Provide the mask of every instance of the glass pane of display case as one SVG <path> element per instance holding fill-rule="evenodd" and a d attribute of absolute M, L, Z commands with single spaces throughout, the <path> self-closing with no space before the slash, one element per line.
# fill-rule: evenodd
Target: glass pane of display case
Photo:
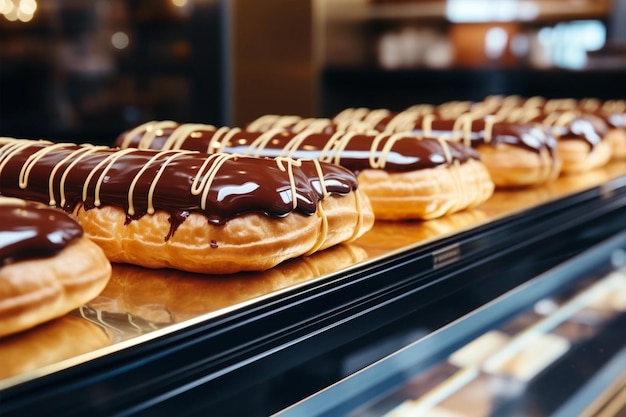
<path fill-rule="evenodd" d="M 285 416 L 338 415 L 361 416 L 503 416 L 527 415 L 544 416 L 567 416 L 591 413 L 599 407 L 597 400 L 608 397 L 622 390 L 626 373 L 626 334 L 623 330 L 626 320 L 626 235 L 622 234 L 537 277 L 470 314 L 279 414 Z"/>

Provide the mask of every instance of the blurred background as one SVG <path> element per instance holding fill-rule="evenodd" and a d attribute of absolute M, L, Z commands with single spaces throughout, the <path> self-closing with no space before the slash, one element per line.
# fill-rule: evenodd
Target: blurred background
<path fill-rule="evenodd" d="M 479 100 L 490 94 L 518 94 L 524 96 L 626 98 L 626 0 L 132 0 L 0 0 L 0 135 L 76 142 L 111 143 L 121 131 L 152 119 L 240 126 L 263 114 L 292 114 L 308 117 L 328 117 L 348 107 L 388 108 L 396 111 L 417 103 L 439 103 L 451 100 Z"/>

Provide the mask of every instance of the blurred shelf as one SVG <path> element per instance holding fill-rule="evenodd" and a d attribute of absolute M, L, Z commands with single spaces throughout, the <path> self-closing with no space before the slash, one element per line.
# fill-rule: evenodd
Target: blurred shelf
<path fill-rule="evenodd" d="M 458 11 L 477 9 L 475 7 L 484 7 L 487 12 L 481 22 L 492 21 L 506 21 L 529 22 L 586 19 L 602 19 L 607 17 L 612 9 L 609 1 L 544 0 L 513 0 L 495 2 L 488 0 L 457 0 L 451 3 L 456 3 L 463 8 Z M 433 0 L 429 1 L 354 1 L 335 2 L 330 19 L 362 21 L 409 20 L 450 20 L 451 9 L 448 2 Z"/>

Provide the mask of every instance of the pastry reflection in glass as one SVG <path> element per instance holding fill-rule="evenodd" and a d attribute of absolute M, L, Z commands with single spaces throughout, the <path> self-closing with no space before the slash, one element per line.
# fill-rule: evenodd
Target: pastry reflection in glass
<path fill-rule="evenodd" d="M 308 256 L 287 261 L 267 271 L 221 275 L 201 275 L 171 269 L 153 270 L 126 264 L 114 264 L 110 283 L 99 296 L 80 310 L 84 317 L 105 327 L 114 339 L 123 340 L 196 317 L 252 301 L 276 292 L 343 269 L 366 259 L 367 255 L 363 249 L 354 245 L 342 244 Z"/>
<path fill-rule="evenodd" d="M 9 336 L 0 339 L 0 380 L 25 373 L 87 353 L 111 344 L 111 340 L 101 327 L 74 315 L 69 314 L 50 321 L 26 331 Z"/>
<path fill-rule="evenodd" d="M 371 230 L 353 243 L 365 249 L 370 257 L 382 255 L 394 250 L 435 238 L 439 238 L 452 233 L 457 233 L 468 227 L 474 226 L 488 218 L 481 209 L 470 209 L 432 220 L 395 222 L 387 221 L 377 221 Z"/>

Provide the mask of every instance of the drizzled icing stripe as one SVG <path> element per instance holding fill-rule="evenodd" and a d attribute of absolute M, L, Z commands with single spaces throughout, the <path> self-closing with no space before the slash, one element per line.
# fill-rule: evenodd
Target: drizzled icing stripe
<path fill-rule="evenodd" d="M 154 162 L 161 158 L 162 156 L 170 154 L 175 151 L 164 150 L 153 155 L 147 163 L 143 165 L 139 171 L 132 180 L 128 190 L 128 214 L 132 216 L 135 214 L 134 204 L 133 201 L 134 191 L 138 181 L 142 175 L 152 164 Z M 149 195 L 148 202 L 148 213 L 154 212 L 154 210 L 150 196 Z M 153 183 L 153 185 L 156 181 L 156 177 Z"/>
<path fill-rule="evenodd" d="M 222 165 L 229 159 L 237 157 L 235 155 L 217 154 L 216 160 L 218 160 L 212 165 L 207 174 L 207 178 L 206 185 L 202 191 L 201 206 L 201 210 L 206 210 L 206 205 L 209 192 L 214 179 Z M 200 171 L 197 176 L 201 176 Z M 294 209 L 296 206 L 294 203 Z"/>
<path fill-rule="evenodd" d="M 106 174 L 118 159 L 127 154 L 137 152 L 137 149 L 128 148 L 130 149 L 124 149 L 116 153 L 111 153 L 99 163 L 96 166 L 89 174 L 84 182 L 82 198 L 83 202 L 87 200 L 87 192 L 91 180 L 100 167 L 104 167 L 103 171 L 96 182 L 94 196 L 94 204 L 97 208 L 101 205 L 100 196 L 100 190 Z"/>
<path fill-rule="evenodd" d="M 85 202 L 85 209 L 110 203 L 125 208 L 130 221 L 145 214 L 153 214 L 157 208 L 167 210 L 175 217 L 172 231 L 186 216 L 181 217 L 180 211 L 204 211 L 211 222 L 220 223 L 231 217 L 250 210 L 261 211 L 271 216 L 282 216 L 296 210 L 308 215 L 313 214 L 319 206 L 318 202 L 334 193 L 345 194 L 357 188 L 356 177 L 346 169 L 333 165 L 324 165 L 318 160 L 301 161 L 286 157 L 272 159 L 249 158 L 233 154 L 212 154 L 211 156 L 193 151 L 164 150 L 164 151 L 148 151 L 131 148 L 119 150 L 93 145 L 53 144 L 51 142 L 20 140 L 20 139 L 0 139 L 0 193 L 12 197 L 23 196 L 57 206 L 57 197 L 60 200 L 58 206 L 70 211 L 74 209 L 76 203 Z M 252 193 L 259 198 L 253 208 L 238 196 L 252 185 Z M 260 178 L 252 182 L 238 175 L 241 169 L 252 173 L 258 164 Z M 33 182 L 32 173 L 45 171 L 49 178 L 38 178 Z M 172 164 L 185 157 L 179 170 Z M 66 185 L 71 187 L 71 200 L 69 205 Z M 218 193 L 218 198 L 209 200 L 210 191 Z M 242 165 L 226 162 L 243 158 Z M 143 196 L 137 193 L 140 183 Z M 110 181 L 106 178 L 124 176 Z M 330 184 L 325 177 L 334 179 Z M 215 184 L 220 170 L 219 183 Z M 281 195 L 285 189 L 289 195 Z M 298 168 L 298 178 L 294 171 Z"/>
<path fill-rule="evenodd" d="M 181 128 L 176 127 L 172 133 L 165 142 L 163 146 L 163 150 L 168 150 L 172 149 L 174 150 L 179 149 L 184 141 L 189 137 L 194 137 L 194 131 L 201 129 L 215 129 L 215 127 L 211 125 L 199 124 L 187 124 Z M 155 135 L 151 140 L 154 140 Z"/>
<path fill-rule="evenodd" d="M 266 125 L 272 125 L 283 116 L 278 115 L 268 114 L 269 115 L 264 115 L 258 118 L 252 122 L 247 126 L 247 129 L 253 131 L 260 131 L 265 130 Z"/>
<path fill-rule="evenodd" d="M 48 184 L 49 192 L 49 200 L 48 204 L 54 207 L 57 203 L 53 192 L 54 180 L 56 174 L 62 165 L 71 160 L 73 160 L 81 154 L 89 152 L 92 149 L 88 146 L 84 146 L 68 154 L 65 158 L 64 158 L 56 165 L 54 167 L 50 175 Z"/>
<path fill-rule="evenodd" d="M 251 143 L 245 151 L 245 155 L 252 155 L 258 157 L 263 150 L 276 134 L 283 132 L 283 129 L 279 128 L 273 128 L 264 132 Z M 254 152 L 256 148 L 256 153 Z"/>
<path fill-rule="evenodd" d="M 30 173 L 32 169 L 38 161 L 42 159 L 45 155 L 56 149 L 66 146 L 66 144 L 54 144 L 47 147 L 43 148 L 31 155 L 29 157 L 24 163 L 20 172 L 19 177 L 18 183 L 20 188 L 25 189 L 28 185 L 28 180 Z"/>
<path fill-rule="evenodd" d="M 157 184 L 159 180 L 163 174 L 167 166 L 175 159 L 180 157 L 184 155 L 194 153 L 190 151 L 183 151 L 181 152 L 177 152 L 169 156 L 160 167 L 153 180 L 150 186 L 148 194 L 148 200 L 147 213 L 152 214 L 156 211 L 153 203 L 154 194 Z M 129 208 L 130 206 L 130 201 L 132 197 L 132 194 L 129 194 Z"/>
<path fill-rule="evenodd" d="M 59 192 L 61 200 L 59 206 L 64 207 L 67 201 L 66 199 L 65 186 L 66 181 L 69 174 L 72 169 L 81 162 L 81 160 L 92 154 L 96 153 L 99 150 L 108 149 L 105 147 L 91 147 L 86 151 L 81 154 L 73 160 L 71 164 L 65 169 L 61 177 L 59 184 Z M 53 169 L 59 167 L 61 164 L 57 164 Z M 53 181 L 49 181 L 49 186 L 53 184 Z M 51 188 L 50 193 L 54 192 Z M 87 186 L 84 186 L 85 191 Z"/>
<path fill-rule="evenodd" d="M 299 166 L 301 162 L 290 159 L 280 157 L 276 159 L 277 163 L 280 169 L 287 172 L 290 180 L 290 188 L 292 197 L 293 205 L 293 209 L 297 208 L 296 191 L 295 182 L 293 176 L 293 166 L 295 165 Z M 285 164 L 288 166 L 285 168 Z"/>
<path fill-rule="evenodd" d="M 339 165 L 351 166 L 356 171 L 367 168 L 380 169 L 388 169 L 389 156 L 393 152 L 399 156 L 391 170 L 407 170 L 410 164 L 415 164 L 415 170 L 425 164 L 438 165 L 431 157 L 432 150 L 428 146 L 410 145 L 406 142 L 396 146 L 400 139 L 413 139 L 419 142 L 422 138 L 405 131 L 389 133 L 372 130 L 362 131 L 357 130 L 337 131 L 329 134 L 307 129 L 299 133 L 287 132 L 278 126 L 262 132 L 249 132 L 234 128 L 223 127 L 218 129 L 210 128 L 204 130 L 182 129 L 190 138 L 189 142 L 179 142 L 181 148 L 197 148 L 193 143 L 193 134 L 207 142 L 209 151 L 217 149 L 224 153 L 237 153 L 245 156 L 264 157 L 282 157 L 314 159 Z M 464 160 L 479 157 L 471 152 L 457 150 L 457 154 Z M 155 145 L 151 142 L 143 141 L 143 145 L 157 149 L 166 149 L 167 147 Z M 171 134 L 179 137 L 177 127 Z M 122 143 L 126 143 L 124 137 Z M 352 141 L 358 137 L 358 141 Z"/>
<path fill-rule="evenodd" d="M 331 162 L 339 165 L 341 162 L 341 155 L 348 145 L 351 139 L 352 139 L 356 136 L 357 132 L 349 132 L 338 135 L 339 139 L 335 139 L 335 143 L 330 141 L 327 143 L 331 145 L 330 150 L 334 151 L 331 154 L 333 159 L 327 159 L 328 162 Z M 326 147 L 323 148 L 326 149 Z"/>

